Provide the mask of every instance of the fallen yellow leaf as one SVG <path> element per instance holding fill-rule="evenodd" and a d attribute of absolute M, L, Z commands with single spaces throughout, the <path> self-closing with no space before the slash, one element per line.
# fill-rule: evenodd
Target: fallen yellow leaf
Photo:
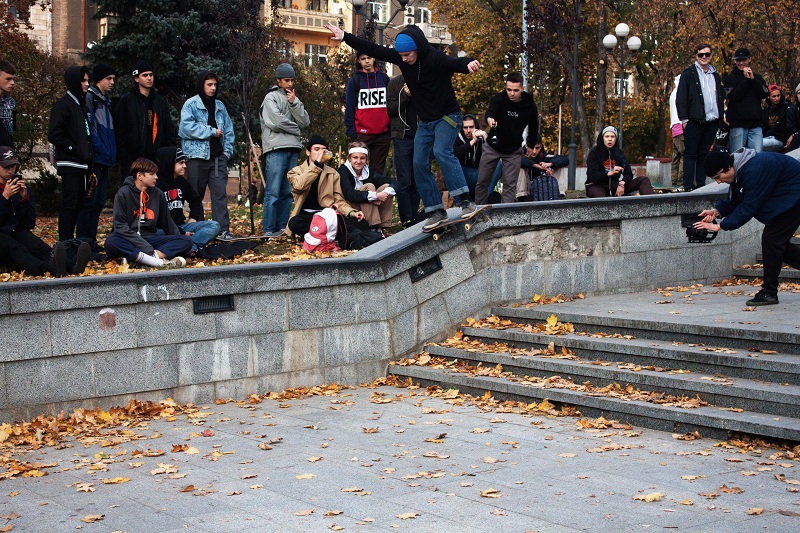
<path fill-rule="evenodd" d="M 633 501 L 634 500 L 644 501 L 649 503 L 651 502 L 660 501 L 663 496 L 663 494 L 659 492 L 654 492 L 656 493 L 652 493 L 645 495 L 638 495 L 633 497 Z"/>

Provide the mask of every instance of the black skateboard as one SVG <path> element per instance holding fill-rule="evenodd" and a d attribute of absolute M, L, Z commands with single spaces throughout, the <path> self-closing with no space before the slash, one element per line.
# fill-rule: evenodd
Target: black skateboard
<path fill-rule="evenodd" d="M 237 237 L 230 239 L 222 239 L 218 237 L 216 238 L 216 242 L 228 242 L 251 241 L 263 241 L 268 240 L 279 237 L 269 237 L 262 235 L 250 235 L 246 236 Z"/>
<path fill-rule="evenodd" d="M 462 218 L 459 213 L 458 218 L 451 218 L 436 227 L 429 229 L 422 228 L 423 233 L 431 233 L 434 240 L 438 241 L 443 234 L 453 230 L 453 226 L 460 224 L 463 224 L 465 231 L 470 231 L 474 222 L 472 221 L 477 218 L 478 220 L 486 222 L 489 221 L 488 212 L 491 208 L 491 205 L 481 205 L 468 218 Z"/>

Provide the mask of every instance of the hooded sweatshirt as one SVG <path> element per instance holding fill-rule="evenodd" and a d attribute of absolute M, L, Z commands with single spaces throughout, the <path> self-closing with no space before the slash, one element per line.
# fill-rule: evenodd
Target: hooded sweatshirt
<path fill-rule="evenodd" d="M 792 157 L 777 153 L 765 152 L 758 153 L 748 148 L 742 148 L 733 153 L 735 180 L 730 187 L 729 198 L 718 202 L 716 208 L 724 218 L 720 223 L 720 227 L 725 230 L 735 230 L 754 218 L 765 224 L 770 224 L 777 216 L 800 204 L 800 162 Z"/>
<path fill-rule="evenodd" d="M 54 147 L 54 154 L 58 169 L 64 168 L 87 169 L 93 158 L 93 152 L 88 112 L 85 103 L 85 97 L 81 85 L 84 75 L 88 75 L 90 70 L 85 66 L 74 66 L 66 69 L 64 75 L 64 79 L 67 91 L 66 95 L 56 101 L 51 109 L 48 132 L 48 140 Z"/>
<path fill-rule="evenodd" d="M 409 89 L 416 108 L 417 114 L 422 121 L 429 122 L 437 120 L 448 114 L 459 112 L 460 108 L 452 83 L 452 76 L 457 72 L 465 74 L 469 72 L 467 66 L 474 59 L 467 57 L 450 56 L 430 45 L 421 29 L 415 25 L 410 25 L 400 32 L 412 38 L 417 46 L 417 60 L 412 64 L 405 63 L 399 53 L 394 49 L 379 45 L 346 32 L 344 34 L 343 41 L 355 49 L 377 59 L 392 63 L 398 66 Z"/>
<path fill-rule="evenodd" d="M 179 128 L 183 151 L 190 159 L 198 159 L 209 160 L 223 155 L 229 159 L 232 157 L 235 137 L 233 124 L 225 106 L 219 99 L 206 97 L 203 88 L 206 79 L 216 75 L 209 71 L 203 71 L 198 76 L 196 83 L 198 94 L 187 100 L 182 107 Z M 215 135 L 217 129 L 223 130 L 221 138 Z M 216 93 L 219 94 L 219 81 Z"/>
<path fill-rule="evenodd" d="M 498 141 L 496 150 L 502 154 L 512 154 L 520 149 L 523 133 L 527 127 L 526 145 L 531 148 L 535 146 L 539 128 L 538 109 L 531 94 L 523 91 L 520 102 L 513 102 L 505 90 L 491 98 L 486 118 L 494 118 L 497 122 L 496 130 Z"/>
<path fill-rule="evenodd" d="M 155 161 L 157 150 L 164 146 L 172 146 L 176 144 L 174 127 L 171 120 L 169 106 L 166 100 L 152 87 L 148 96 L 144 96 L 136 85 L 130 91 L 122 96 L 114 108 L 113 114 L 118 158 L 122 161 L 132 161 L 139 157 L 147 157 Z"/>
<path fill-rule="evenodd" d="M 742 70 L 734 66 L 734 70 L 722 80 L 722 84 L 727 92 L 727 103 L 726 118 L 731 128 L 754 128 L 762 126 L 762 102 L 769 94 L 768 88 L 763 78 L 755 73 L 753 79 L 746 78 Z"/>
<path fill-rule="evenodd" d="M 609 195 L 611 194 L 612 186 L 612 182 L 617 182 L 621 180 L 629 181 L 633 179 L 633 173 L 625 155 L 618 146 L 618 138 L 610 149 L 604 145 L 602 133 L 597 137 L 596 146 L 592 147 L 588 153 L 586 161 L 587 169 L 587 178 L 586 185 L 593 184 L 601 185 L 609 190 Z M 622 175 L 616 173 L 608 177 L 608 172 L 615 166 L 619 166 L 624 168 Z"/>
<path fill-rule="evenodd" d="M 141 192 L 136 186 L 134 176 L 128 176 L 115 196 L 113 211 L 113 232 L 125 238 L 141 251 L 150 255 L 155 249 L 142 237 L 155 235 L 157 229 L 162 229 L 166 235 L 180 235 L 180 231 L 175 224 L 169 214 L 165 197 L 162 191 L 156 187 Z"/>
<path fill-rule="evenodd" d="M 345 117 L 346 133 L 351 140 L 355 140 L 358 135 L 372 135 L 385 134 L 389 132 L 390 121 L 387 109 L 387 87 L 389 83 L 389 77 L 383 72 L 378 70 L 368 73 L 360 69 L 349 79 L 346 90 L 346 104 Z"/>
<path fill-rule="evenodd" d="M 179 227 L 186 223 L 186 217 L 184 211 L 184 202 L 188 202 L 190 207 L 189 217 L 197 221 L 203 221 L 204 215 L 202 201 L 190 186 L 186 178 L 182 176 L 175 177 L 174 172 L 176 153 L 176 147 L 165 147 L 158 150 L 158 179 L 156 185 L 157 189 L 162 191 L 171 217 L 174 223 Z"/>
<path fill-rule="evenodd" d="M 788 139 L 796 130 L 796 119 L 794 111 L 789 103 L 785 101 L 785 97 L 782 93 L 778 104 L 774 107 L 769 101 L 763 112 L 763 137 L 773 136 L 785 144 Z"/>

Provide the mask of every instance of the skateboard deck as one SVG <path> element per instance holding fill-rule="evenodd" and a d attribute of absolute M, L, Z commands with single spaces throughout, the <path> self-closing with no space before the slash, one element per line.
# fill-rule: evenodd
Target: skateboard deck
<path fill-rule="evenodd" d="M 685 192 L 684 187 L 654 187 L 654 192 L 657 194 L 663 194 L 674 193 Z"/>
<path fill-rule="evenodd" d="M 491 205 L 482 205 L 467 218 L 461 218 L 460 215 L 456 218 L 450 218 L 438 226 L 430 229 L 422 229 L 423 233 L 431 233 L 434 240 L 439 240 L 440 236 L 443 234 L 453 230 L 453 226 L 463 223 L 465 231 L 470 231 L 476 218 L 484 222 L 489 220 L 488 212 L 491 208 Z"/>
<path fill-rule="evenodd" d="M 276 237 L 267 237 L 263 235 L 251 235 L 249 236 L 236 237 L 232 239 L 227 239 L 223 240 L 218 237 L 214 240 L 217 242 L 232 242 L 247 241 L 264 240 L 268 240 L 272 238 L 278 238 Z"/>

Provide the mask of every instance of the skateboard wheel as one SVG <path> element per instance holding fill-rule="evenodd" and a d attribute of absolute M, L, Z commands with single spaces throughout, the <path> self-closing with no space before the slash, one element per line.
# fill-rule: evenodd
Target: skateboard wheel
<path fill-rule="evenodd" d="M 440 237 L 440 234 L 436 233 L 434 233 L 432 237 L 434 241 L 438 241 Z"/>
<path fill-rule="evenodd" d="M 470 231 L 472 228 L 472 224 L 468 223 L 464 225 L 464 227 L 466 231 Z"/>

